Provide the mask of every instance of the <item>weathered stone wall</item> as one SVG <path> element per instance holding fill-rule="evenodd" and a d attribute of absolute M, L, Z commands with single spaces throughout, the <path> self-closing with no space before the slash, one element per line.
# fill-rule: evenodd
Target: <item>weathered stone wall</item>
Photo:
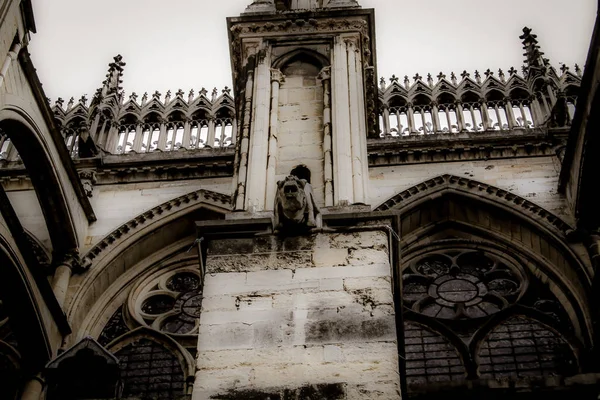
<path fill-rule="evenodd" d="M 553 157 L 539 157 L 474 161 L 404 165 L 384 167 L 370 168 L 370 205 L 376 207 L 398 193 L 426 180 L 445 174 L 450 174 L 492 185 L 523 197 L 564 219 L 568 223 L 573 221 L 564 197 L 558 193 L 558 177 L 560 166 L 557 159 Z"/>
<path fill-rule="evenodd" d="M 396 335 L 387 233 L 379 231 L 347 233 L 323 233 L 310 236 L 282 239 L 271 235 L 247 239 L 227 239 L 210 242 L 199 336 L 198 369 L 195 383 L 193 399 L 285 399 L 308 398 L 331 399 L 400 399 Z"/>
<path fill-rule="evenodd" d="M 291 64 L 284 70 L 285 80 L 281 85 L 279 97 L 279 112 L 278 162 L 276 169 L 276 179 L 280 180 L 287 176 L 294 167 L 304 163 L 311 170 L 311 183 L 315 196 L 315 200 L 319 206 L 324 205 L 323 142 L 323 88 L 316 78 L 319 72 L 318 68 L 310 64 L 297 61 Z"/>

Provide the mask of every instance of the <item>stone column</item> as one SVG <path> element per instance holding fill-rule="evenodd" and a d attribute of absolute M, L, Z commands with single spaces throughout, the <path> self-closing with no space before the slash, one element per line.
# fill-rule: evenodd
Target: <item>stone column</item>
<path fill-rule="evenodd" d="M 363 177 L 362 169 L 361 144 L 360 136 L 362 132 L 359 115 L 361 103 L 359 96 L 358 81 L 361 77 L 357 75 L 356 64 L 356 58 L 357 54 L 356 41 L 359 38 L 353 37 L 345 39 L 346 49 L 347 47 L 348 67 L 349 99 L 350 123 L 350 138 L 352 154 L 352 169 L 353 191 L 353 197 L 352 204 L 357 202 L 364 203 L 365 201 L 364 188 L 362 183 Z"/>
<path fill-rule="evenodd" d="M 383 125 L 383 136 L 386 137 L 390 135 L 391 135 L 391 130 L 389 121 L 390 117 L 389 108 L 385 103 L 382 107 Z"/>
<path fill-rule="evenodd" d="M 208 127 L 206 144 L 205 145 L 209 146 L 214 149 L 215 141 L 215 118 L 211 116 L 208 120 Z"/>
<path fill-rule="evenodd" d="M 352 174 L 350 133 L 348 86 L 348 69 L 346 45 L 342 36 L 338 36 L 334 40 L 332 71 L 332 99 L 333 103 L 332 112 L 333 133 L 332 131 L 333 155 L 333 172 L 335 185 L 334 198 L 334 205 L 344 205 L 353 202 Z"/>
<path fill-rule="evenodd" d="M 334 205 L 333 191 L 333 171 L 332 148 L 331 113 L 331 67 L 324 67 L 318 76 L 321 80 L 323 87 L 323 124 L 324 134 L 323 138 L 324 168 L 325 203 L 326 208 Z"/>
<path fill-rule="evenodd" d="M 515 116 L 514 115 L 514 111 L 512 107 L 512 103 L 510 99 L 509 98 L 505 98 L 505 106 L 507 117 L 508 125 L 509 129 L 513 129 L 516 124 Z"/>
<path fill-rule="evenodd" d="M 409 102 L 408 104 L 407 102 L 407 125 L 408 123 L 409 134 L 413 135 L 418 133 L 415 128 L 414 119 L 414 113 L 413 104 Z"/>
<path fill-rule="evenodd" d="M 431 114 L 432 114 L 433 133 L 437 133 L 437 132 L 441 131 L 441 126 L 439 118 L 439 111 L 437 102 L 432 102 L 431 106 L 432 106 Z M 451 128 L 449 125 L 449 129 L 451 130 Z"/>
<path fill-rule="evenodd" d="M 158 141 L 157 146 L 157 150 L 164 151 L 165 151 L 166 147 L 167 139 L 167 129 L 165 121 L 161 121 L 160 124 L 160 129 Z"/>
<path fill-rule="evenodd" d="M 114 154 L 116 154 L 116 149 L 118 144 L 119 128 L 119 123 L 116 121 L 111 121 L 110 123 L 110 127 L 106 142 L 106 149 L 109 153 Z"/>
<path fill-rule="evenodd" d="M 270 112 L 271 86 L 270 49 L 263 46 L 259 50 L 257 54 L 257 64 L 255 76 L 253 103 L 252 121 L 250 137 L 250 149 L 248 157 L 248 175 L 246 181 L 246 200 L 245 209 L 251 213 L 265 210 L 267 169 L 268 142 Z"/>
<path fill-rule="evenodd" d="M 270 122 L 268 149 L 267 174 L 266 183 L 266 191 L 265 210 L 273 210 L 275 201 L 276 184 L 275 179 L 278 156 L 278 119 L 279 97 L 279 91 L 281 82 L 285 79 L 280 70 L 276 69 L 271 69 L 271 99 Z"/>
<path fill-rule="evenodd" d="M 132 150 L 137 153 L 140 153 L 143 140 L 143 129 L 142 124 L 138 122 L 136 126 L 135 132 L 135 136 L 133 141 Z"/>
<path fill-rule="evenodd" d="M 191 148 L 191 125 L 190 121 L 187 117 L 184 123 L 184 131 L 182 141 L 182 148 L 189 149 Z"/>
<path fill-rule="evenodd" d="M 253 71 L 248 71 L 245 92 L 244 118 L 242 124 L 240 146 L 239 155 L 240 153 L 240 161 L 237 179 L 237 184 L 235 190 L 235 210 L 244 210 L 245 206 L 245 193 L 247 173 L 248 163 L 249 141 L 250 124 L 251 120 L 254 73 Z"/>
<path fill-rule="evenodd" d="M 485 99 L 481 99 L 480 102 L 480 107 L 481 111 L 482 121 L 483 130 L 486 131 L 490 128 L 490 123 L 487 106 Z"/>
<path fill-rule="evenodd" d="M 64 304 L 73 270 L 80 265 L 78 252 L 70 252 L 61 257 L 58 262 L 55 263 L 56 267 L 52 282 L 52 288 L 58 303 L 64 310 Z"/>
<path fill-rule="evenodd" d="M 40 375 L 36 375 L 26 382 L 23 388 L 22 394 L 20 400 L 40 400 L 45 384 L 44 380 L 42 379 Z"/>
<path fill-rule="evenodd" d="M 455 103 L 456 105 L 456 114 L 457 118 L 458 132 L 461 132 L 466 130 L 466 126 L 464 121 L 464 117 L 462 104 L 459 100 Z"/>

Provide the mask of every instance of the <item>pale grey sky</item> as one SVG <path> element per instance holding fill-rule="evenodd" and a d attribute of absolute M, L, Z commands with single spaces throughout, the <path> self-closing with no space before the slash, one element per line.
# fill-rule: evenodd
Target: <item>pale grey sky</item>
<path fill-rule="evenodd" d="M 231 86 L 231 75 L 225 17 L 239 15 L 252 0 L 102 0 L 32 0 L 38 29 L 31 42 L 30 51 L 47 96 L 54 100 L 58 97 L 78 99 L 82 94 L 92 95 L 104 79 L 108 64 L 116 54 L 122 54 L 126 63 L 123 86 L 127 93 L 161 92 L 182 90 Z M 358 0 L 364 8 L 376 8 L 378 73 L 380 77 L 414 75 L 417 71 L 420 75 L 468 71 L 520 67 L 523 59 L 519 36 L 524 25 L 534 30 L 546 55 L 557 68 L 561 62 L 571 66 L 576 63 L 584 64 L 595 18 L 597 0 L 453 0 Z"/>

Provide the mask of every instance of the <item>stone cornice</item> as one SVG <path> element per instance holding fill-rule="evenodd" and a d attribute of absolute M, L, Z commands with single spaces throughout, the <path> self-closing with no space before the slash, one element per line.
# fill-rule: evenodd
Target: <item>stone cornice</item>
<path fill-rule="evenodd" d="M 561 219 L 543 208 L 515 194 L 488 184 L 461 177 L 446 174 L 425 181 L 402 192 L 391 198 L 376 208 L 375 211 L 384 211 L 394 209 L 402 209 L 403 205 L 409 201 L 413 201 L 428 196 L 445 188 L 450 188 L 470 193 L 478 197 L 488 198 L 492 198 L 494 202 L 499 202 L 506 203 L 510 208 L 518 210 L 544 225 L 549 227 L 565 236 L 569 234 L 573 231 L 572 227 Z"/>
<path fill-rule="evenodd" d="M 147 225 L 156 220 L 165 218 L 195 204 L 203 203 L 221 210 L 230 210 L 231 196 L 201 189 L 168 201 L 141 214 L 129 221 L 113 231 L 92 247 L 85 256 L 85 262 L 91 264 L 101 253 L 110 249 L 128 238 L 133 236 Z"/>
<path fill-rule="evenodd" d="M 470 132 L 445 134 L 407 136 L 384 139 L 369 139 L 368 143 L 369 167 L 440 162 L 495 159 L 521 157 L 548 156 L 556 155 L 556 149 L 564 144 L 564 138 L 559 135 L 549 135 L 545 129 L 530 130 L 513 130 L 507 136 L 506 132 L 492 131 L 474 133 Z"/>
<path fill-rule="evenodd" d="M 156 152 L 145 154 L 130 153 L 121 155 L 112 155 L 106 154 L 93 158 L 73 160 L 78 171 L 95 170 L 96 185 L 103 185 L 119 183 L 132 183 L 173 180 L 197 179 L 233 176 L 234 149 L 219 149 L 182 150 L 175 152 Z M 7 190 L 20 190 L 33 189 L 23 162 L 10 162 L 2 161 L 0 165 L 0 183 L 4 184 Z"/>

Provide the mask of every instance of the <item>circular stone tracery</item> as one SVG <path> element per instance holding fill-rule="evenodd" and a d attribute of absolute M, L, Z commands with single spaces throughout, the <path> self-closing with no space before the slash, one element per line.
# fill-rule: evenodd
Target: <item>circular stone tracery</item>
<path fill-rule="evenodd" d="M 202 297 L 201 283 L 199 273 L 187 267 L 168 272 L 156 279 L 146 281 L 141 291 L 133 291 L 139 293 L 133 300 L 136 320 L 155 329 L 171 334 L 182 335 L 194 334 L 198 327 Z"/>
<path fill-rule="evenodd" d="M 526 287 L 523 273 L 511 263 L 500 257 L 481 251 L 451 249 L 424 255 L 411 262 L 403 275 L 403 298 L 406 306 L 419 313 L 433 317 L 445 319 L 459 319 L 484 317 L 497 312 L 518 300 L 522 295 Z"/>

